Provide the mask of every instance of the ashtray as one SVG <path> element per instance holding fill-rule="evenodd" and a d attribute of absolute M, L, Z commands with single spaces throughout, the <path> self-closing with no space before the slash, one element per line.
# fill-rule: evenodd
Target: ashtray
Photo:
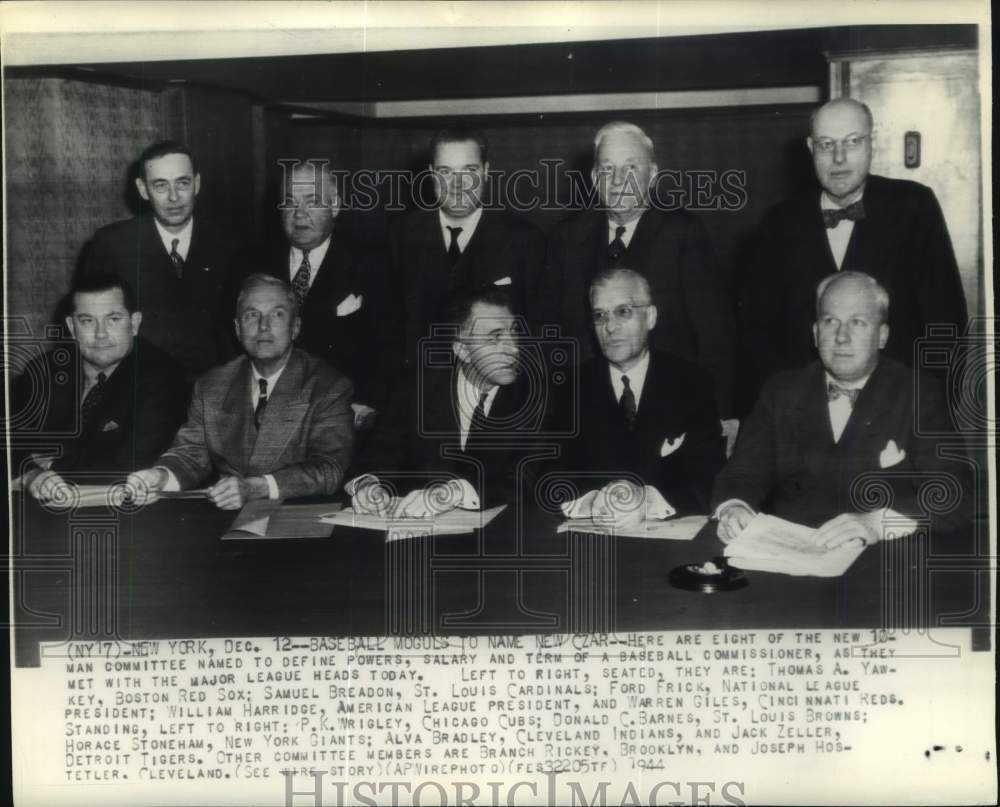
<path fill-rule="evenodd" d="M 716 557 L 704 564 L 687 564 L 676 567 L 670 571 L 668 578 L 671 585 L 680 589 L 708 593 L 737 590 L 749 584 L 744 571 L 729 566 L 726 557 Z"/>

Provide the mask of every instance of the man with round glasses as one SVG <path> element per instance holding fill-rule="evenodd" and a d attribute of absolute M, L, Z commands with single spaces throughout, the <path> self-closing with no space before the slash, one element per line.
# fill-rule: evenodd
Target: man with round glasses
<path fill-rule="evenodd" d="M 746 359 L 752 373 L 744 405 L 753 404 L 753 394 L 772 372 L 801 365 L 816 358 L 810 330 L 813 290 L 824 275 L 843 270 L 863 271 L 882 283 L 893 300 L 886 354 L 909 364 L 913 361 L 914 341 L 925 334 L 928 325 L 951 325 L 960 336 L 967 321 L 966 301 L 947 226 L 932 189 L 911 181 L 884 178 L 870 173 L 874 144 L 872 114 L 866 104 L 840 97 L 815 110 L 807 143 L 820 187 L 781 202 L 767 214 L 761 228 L 756 254 L 744 276 L 740 313 Z"/>
<path fill-rule="evenodd" d="M 561 469 L 589 503 L 590 513 L 573 512 L 574 517 L 611 518 L 620 526 L 649 517 L 706 512 L 712 481 L 724 462 L 724 443 L 710 374 L 693 363 L 650 347 L 650 333 L 657 324 L 660 311 L 652 301 L 648 279 L 627 267 L 612 267 L 597 274 L 590 286 L 591 319 L 601 355 L 581 365 L 577 401 L 580 425 L 577 437 L 565 449 Z"/>

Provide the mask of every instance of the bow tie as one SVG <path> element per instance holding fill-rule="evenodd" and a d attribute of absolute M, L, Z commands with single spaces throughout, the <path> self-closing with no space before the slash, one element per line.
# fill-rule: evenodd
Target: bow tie
<path fill-rule="evenodd" d="M 828 382 L 827 391 L 828 401 L 831 402 L 842 396 L 847 398 L 852 408 L 855 404 L 861 389 L 849 389 L 832 382 Z"/>
<path fill-rule="evenodd" d="M 825 227 L 829 229 L 837 226 L 839 222 L 845 219 L 852 221 L 862 220 L 867 216 L 863 204 L 863 200 L 859 200 L 843 208 L 823 209 L 821 211 Z"/>

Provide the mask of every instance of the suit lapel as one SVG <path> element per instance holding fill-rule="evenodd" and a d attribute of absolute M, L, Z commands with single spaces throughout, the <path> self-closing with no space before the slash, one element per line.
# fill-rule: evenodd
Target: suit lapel
<path fill-rule="evenodd" d="M 886 254 L 893 243 L 897 243 L 893 231 L 894 217 L 890 202 L 885 196 L 877 177 L 869 177 L 863 198 L 866 216 L 864 220 L 856 221 L 843 263 L 843 268 L 873 274 L 880 267 L 888 264 Z"/>
<path fill-rule="evenodd" d="M 873 445 L 871 435 L 878 430 L 878 424 L 883 414 L 890 409 L 892 400 L 891 381 L 884 370 L 884 366 L 880 363 L 859 395 L 838 444 L 853 454 L 863 452 L 880 451 L 882 447 Z"/>
<path fill-rule="evenodd" d="M 221 431 L 222 455 L 228 458 L 243 460 L 238 463 L 240 472 L 245 473 L 248 459 L 251 455 L 257 435 L 252 422 L 250 379 L 251 381 L 250 360 L 244 357 L 239 368 L 234 376 L 222 405 L 221 413 L 224 420 Z"/>
<path fill-rule="evenodd" d="M 817 281 L 830 274 L 836 273 L 839 268 L 834 257 L 823 218 L 821 207 L 821 201 L 822 190 L 810 194 L 810 202 L 803 211 L 803 236 L 807 243 L 814 244 L 816 248 L 814 258 L 810 259 L 809 264 L 813 268 L 812 273 Z M 850 244 L 845 255 L 843 266 L 847 269 L 847 256 L 850 252 Z"/>
<path fill-rule="evenodd" d="M 269 468 L 274 466 L 291 438 L 299 428 L 309 409 L 308 401 L 302 399 L 300 395 L 305 379 L 304 355 L 296 348 L 292 353 L 274 389 L 268 396 L 268 402 L 262 417 L 260 429 L 256 434 L 247 464 L 248 468 Z"/>
<path fill-rule="evenodd" d="M 806 452 L 806 462 L 815 474 L 822 475 L 831 450 L 835 447 L 825 387 L 825 371 L 820 363 L 816 362 L 805 377 L 792 423 L 787 424 L 790 432 L 789 440 L 792 445 L 802 446 Z"/>

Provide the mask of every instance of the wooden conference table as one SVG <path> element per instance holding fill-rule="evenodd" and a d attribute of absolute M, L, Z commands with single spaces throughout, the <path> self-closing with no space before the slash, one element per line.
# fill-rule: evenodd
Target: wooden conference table
<path fill-rule="evenodd" d="M 338 527 L 326 538 L 220 541 L 234 517 L 205 501 L 164 501 L 130 514 L 101 507 L 51 513 L 21 493 L 13 501 L 16 664 L 38 664 L 40 641 L 191 638 L 258 636 L 464 635 L 708 629 L 879 628 L 978 627 L 974 634 L 989 642 L 989 562 L 972 537 L 912 537 L 867 548 L 843 577 L 825 580 L 748 571 L 749 585 L 738 591 L 704 594 L 673 588 L 666 579 L 677 565 L 704 562 L 723 552 L 711 523 L 690 542 L 556 533 L 557 516 L 509 507 L 484 529 L 470 535 L 426 537 L 386 543 L 384 533 Z"/>

